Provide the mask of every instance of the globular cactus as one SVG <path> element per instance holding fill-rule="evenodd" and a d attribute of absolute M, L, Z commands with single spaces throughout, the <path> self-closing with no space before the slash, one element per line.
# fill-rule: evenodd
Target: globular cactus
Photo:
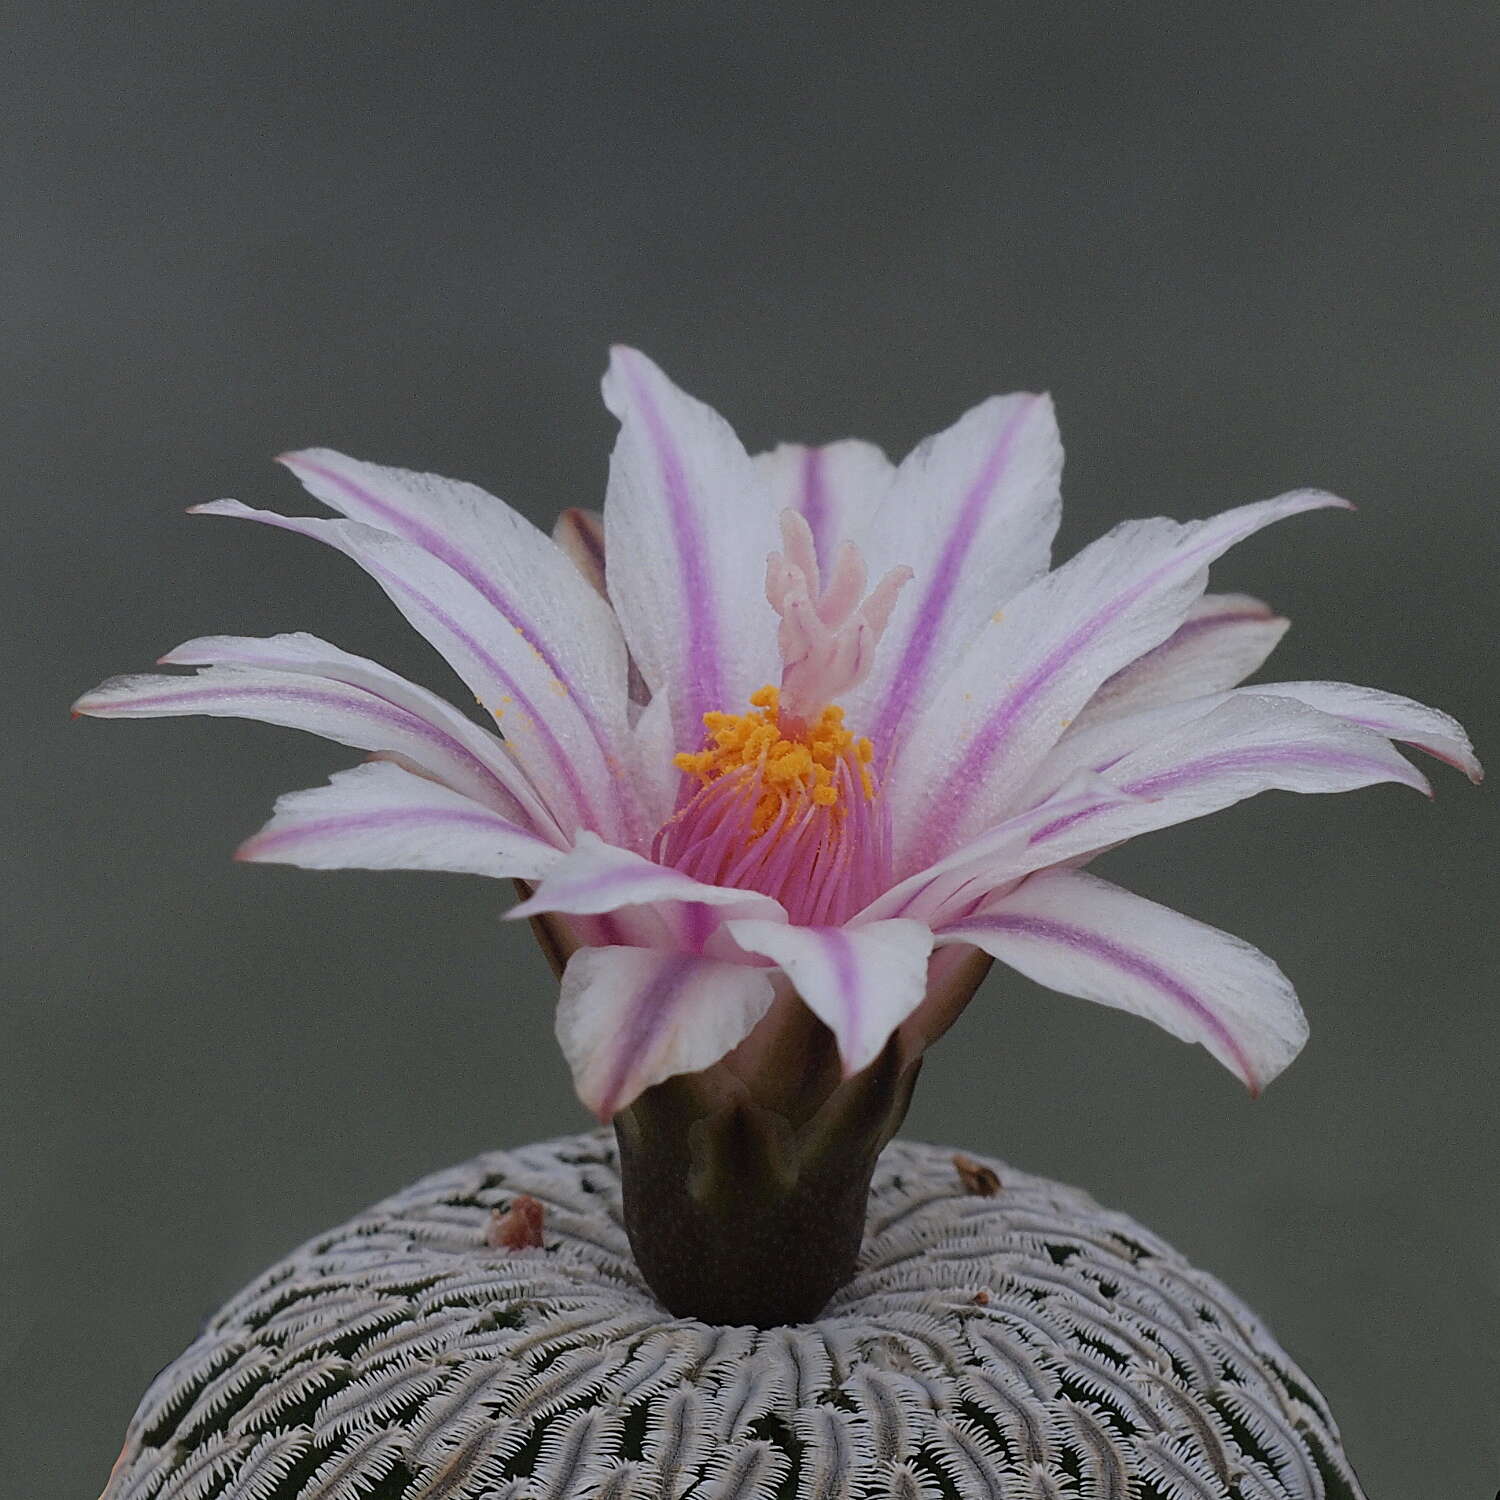
<path fill-rule="evenodd" d="M 105 1500 L 795 1500 L 1044 1500 L 1361 1500 L 1332 1419 L 1317 1392 L 1243 1303 L 1143 1228 L 1071 1187 L 904 1141 L 886 1148 L 875 1174 L 859 1271 L 816 1322 L 764 1330 L 670 1317 L 637 1273 L 624 1229 L 616 1145 L 602 1131 L 483 1157 L 429 1177 L 306 1245 L 235 1297 L 144 1397 Z M 540 1247 L 507 1249 L 501 1215 L 526 1198 L 542 1205 Z"/>

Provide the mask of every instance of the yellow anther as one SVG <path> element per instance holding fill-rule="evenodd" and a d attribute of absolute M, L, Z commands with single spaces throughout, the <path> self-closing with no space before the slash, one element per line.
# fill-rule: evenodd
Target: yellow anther
<path fill-rule="evenodd" d="M 856 739 L 844 726 L 844 710 L 836 704 L 825 707 L 810 725 L 780 722 L 780 689 L 768 684 L 750 696 L 751 711 L 741 715 L 715 711 L 702 715 L 710 744 L 702 750 L 676 754 L 673 764 L 706 785 L 733 773 L 754 769 L 759 793 L 750 822 L 755 835 L 765 832 L 784 812 L 791 814 L 804 798 L 823 808 L 836 808 L 841 797 L 837 777 L 839 766 L 852 760 L 859 770 L 864 797 L 873 799 L 876 784 L 868 767 L 874 755 L 869 739 Z"/>

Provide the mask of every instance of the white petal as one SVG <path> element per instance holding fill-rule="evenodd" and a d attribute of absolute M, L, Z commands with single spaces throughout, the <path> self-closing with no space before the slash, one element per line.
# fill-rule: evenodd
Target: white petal
<path fill-rule="evenodd" d="M 908 714 L 923 707 L 982 623 L 1026 585 L 1045 573 L 1060 514 L 1059 482 L 1063 455 L 1050 399 L 1024 394 L 991 398 L 964 415 L 955 425 L 920 444 L 900 465 L 883 500 L 856 535 L 873 578 L 904 564 L 915 573 L 893 610 L 870 677 L 845 706 L 882 756 L 894 747 Z"/>
<path fill-rule="evenodd" d="M 112 678 L 74 704 L 75 713 L 106 718 L 165 717 L 200 715 L 244 718 L 304 730 L 348 746 L 385 754 L 503 812 L 516 821 L 550 830 L 556 826 L 520 777 L 506 773 L 497 742 L 492 752 L 475 742 L 475 736 L 458 733 L 451 719 L 430 715 L 417 697 L 385 690 L 372 679 L 369 686 L 317 676 L 305 671 L 227 665 L 206 667 L 190 677 L 144 674 Z M 196 654 L 191 643 L 180 651 Z"/>
<path fill-rule="evenodd" d="M 764 564 L 779 541 L 764 481 L 727 423 L 709 408 L 678 390 L 650 360 L 633 350 L 616 349 L 603 388 L 606 403 L 622 424 L 611 460 L 605 516 L 609 592 L 634 658 L 650 691 L 668 691 L 674 716 L 674 740 L 679 749 L 695 749 L 703 740 L 702 714 L 711 711 L 743 712 L 750 693 L 780 678 L 775 617 L 764 597 Z"/>
<path fill-rule="evenodd" d="M 803 517 L 812 533 L 816 559 L 824 579 L 828 578 L 841 543 L 852 539 L 869 520 L 889 488 L 896 470 L 884 453 L 873 444 L 851 439 L 820 446 L 784 443 L 771 452 L 754 456 L 754 463 L 766 482 L 773 515 L 789 507 Z"/>
<path fill-rule="evenodd" d="M 1075 727 L 1184 700 L 1221 692 L 1236 686 L 1261 667 L 1290 624 L 1261 601 L 1242 594 L 1208 594 L 1197 600 L 1173 635 L 1104 682 L 1077 719 Z"/>
<path fill-rule="evenodd" d="M 767 1011 L 775 994 L 770 970 L 641 947 L 580 948 L 570 959 L 563 977 L 556 1025 L 558 1038 L 583 1102 L 604 1121 L 630 1104 L 641 1091 L 671 1076 L 707 1068 L 740 1043 Z"/>
<path fill-rule="evenodd" d="M 358 461 L 327 449 L 310 449 L 280 457 L 312 495 L 343 515 L 397 535 L 423 549 L 471 584 L 509 629 L 522 637 L 554 678 L 566 684 L 585 716 L 593 715 L 602 746 L 608 751 L 624 718 L 625 650 L 618 622 L 600 594 L 580 573 L 567 553 L 510 505 L 474 485 L 433 475 Z"/>
<path fill-rule="evenodd" d="M 730 915 L 743 915 L 785 921 L 784 909 L 774 899 L 756 892 L 704 884 L 679 871 L 658 864 L 631 851 L 604 842 L 588 832 L 579 833 L 575 847 L 560 860 L 530 898 L 507 913 L 509 918 L 525 918 L 549 912 L 583 915 L 610 912 L 629 906 L 653 906 L 677 909 L 678 919 L 695 930 L 684 935 L 701 943 Z M 710 913 L 706 908 L 725 908 Z"/>
<path fill-rule="evenodd" d="M 1267 956 L 1237 938 L 1081 872 L 1053 871 L 1035 875 L 998 903 L 941 931 L 940 941 L 971 943 L 1046 987 L 1146 1017 L 1179 1039 L 1200 1043 L 1256 1094 L 1293 1059 L 1307 1038 L 1307 1026 L 1290 982 Z"/>
<path fill-rule="evenodd" d="M 1458 721 L 1447 714 L 1400 695 L 1344 683 L 1328 682 L 1294 682 L 1256 685 L 1250 690 L 1257 694 L 1292 698 L 1329 714 L 1416 747 L 1463 772 L 1474 783 L 1482 781 L 1483 772 L 1466 732 Z"/>
<path fill-rule="evenodd" d="M 932 932 L 924 923 L 910 920 L 875 921 L 859 927 L 809 928 L 756 920 L 735 920 L 728 924 L 729 933 L 743 949 L 769 958 L 786 972 L 801 998 L 835 1035 L 846 1077 L 874 1061 L 897 1026 L 920 1004 L 925 995 L 927 962 L 932 946 Z"/>
<path fill-rule="evenodd" d="M 1383 736 L 1286 699 L 1269 698 L 1240 689 L 1218 707 L 1137 749 L 1091 780 L 1098 795 L 1079 797 L 1072 782 L 1051 800 L 999 825 L 903 883 L 896 890 L 938 926 L 961 894 L 971 902 L 1038 869 L 1088 857 L 1141 834 L 1197 818 L 1264 791 L 1335 792 L 1391 781 L 1431 794 L 1425 778 Z M 942 908 L 935 912 L 921 894 L 931 887 L 946 893 Z M 901 908 L 892 894 L 871 908 L 884 915 Z"/>
<path fill-rule="evenodd" d="M 369 659 L 344 651 L 308 633 L 298 632 L 266 637 L 211 636 L 192 639 L 159 658 L 163 665 L 240 667 L 298 674 L 359 689 L 425 722 L 485 768 L 489 776 L 470 785 L 455 775 L 444 775 L 440 764 L 429 759 L 419 767 L 482 801 L 495 800 L 492 782 L 500 785 L 501 810 L 511 817 L 555 829 L 555 825 L 499 737 L 477 725 L 442 698 Z M 359 742 L 361 748 L 393 752 L 395 745 Z"/>
<path fill-rule="evenodd" d="M 676 749 L 669 697 L 665 692 L 658 692 L 640 711 L 633 727 L 630 748 L 629 774 L 636 785 L 647 824 L 655 830 L 675 811 L 683 777 L 673 761 Z"/>
<path fill-rule="evenodd" d="M 554 846 L 470 798 L 388 762 L 374 762 L 334 775 L 327 786 L 288 794 L 279 799 L 269 824 L 240 848 L 236 857 L 245 861 L 290 864 L 313 869 L 347 868 L 449 871 L 503 878 L 536 879 L 564 856 Z"/>
<path fill-rule="evenodd" d="M 1103 681 L 1173 634 L 1204 587 L 1207 565 L 1236 542 L 1283 516 L 1344 503 L 1320 492 L 1303 491 L 1184 525 L 1161 519 L 1127 522 L 1027 589 L 976 632 L 966 653 L 924 712 L 916 716 L 885 790 L 896 813 L 897 864 L 909 868 L 929 862 L 1014 809 L 1018 792 Z"/>
<path fill-rule="evenodd" d="M 1125 756 L 1180 729 L 1189 722 L 1201 718 L 1229 701 L 1230 694 L 1222 692 L 1158 705 L 1132 713 L 1095 717 L 1085 712 L 1050 751 L 1016 799 L 1020 805 L 1034 805 L 1044 801 L 1080 772 L 1104 775 Z"/>
<path fill-rule="evenodd" d="M 987 831 L 982 836 L 894 885 L 852 919 L 860 923 L 905 916 L 935 927 L 1009 887 L 1050 859 L 1033 853 L 1033 841 L 1043 833 L 1102 812 L 1125 810 L 1142 801 L 1097 775 L 1079 771 L 1046 800 Z"/>
<path fill-rule="evenodd" d="M 609 751 L 578 684 L 557 674 L 537 644 L 528 640 L 476 587 L 426 550 L 391 533 L 354 521 L 285 516 L 251 509 L 231 500 L 193 508 L 196 512 L 258 521 L 322 541 L 347 554 L 371 575 L 411 623 L 439 651 L 501 725 L 510 749 L 564 831 L 581 826 L 623 837 L 637 807 L 631 791 L 614 772 L 619 756 Z M 623 688 L 618 731 L 624 733 Z M 629 828 L 629 836 L 644 836 L 645 829 Z"/>

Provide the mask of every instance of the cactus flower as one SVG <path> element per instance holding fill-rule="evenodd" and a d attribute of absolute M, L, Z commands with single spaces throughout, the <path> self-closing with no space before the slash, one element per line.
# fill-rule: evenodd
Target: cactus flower
<path fill-rule="evenodd" d="M 1272 961 L 1242 941 L 1104 881 L 1084 868 L 1102 850 L 1272 788 L 1333 793 L 1389 780 L 1426 791 L 1426 779 L 1392 744 L 1405 741 L 1479 778 L 1467 737 L 1450 717 L 1397 695 L 1330 682 L 1238 686 L 1268 655 L 1287 624 L 1254 598 L 1204 593 L 1210 563 L 1271 522 L 1346 502 L 1306 489 L 1192 522 L 1129 520 L 1053 569 L 1062 455 L 1050 401 L 1032 394 L 990 398 L 894 466 L 870 444 L 787 445 L 751 458 L 721 417 L 680 391 L 642 354 L 617 350 L 603 388 L 620 425 L 602 518 L 571 510 L 551 540 L 506 504 L 472 486 L 311 450 L 281 460 L 338 518 L 292 518 L 222 500 L 196 511 L 260 521 L 327 542 L 362 566 L 470 687 L 487 726 L 380 666 L 305 634 L 194 639 L 161 659 L 196 674 L 117 677 L 78 701 L 77 712 L 104 717 L 231 714 L 307 730 L 373 754 L 323 787 L 288 794 L 239 857 L 306 866 L 462 871 L 523 882 L 530 894 L 510 915 L 540 917 L 566 958 L 557 1029 L 583 1101 L 606 1120 L 662 1079 L 775 1049 L 763 1034 L 804 1004 L 833 1035 L 844 1077 L 865 1069 L 903 1028 L 920 1041 L 945 1026 L 956 1006 L 946 980 L 980 952 L 1056 990 L 1136 1013 L 1205 1048 L 1255 1092 L 1288 1064 L 1307 1034 L 1293 988 Z"/>

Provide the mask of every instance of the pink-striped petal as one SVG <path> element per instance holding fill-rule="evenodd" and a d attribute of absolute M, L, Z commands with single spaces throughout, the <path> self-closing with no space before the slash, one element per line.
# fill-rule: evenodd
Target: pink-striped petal
<path fill-rule="evenodd" d="M 896 468 L 877 446 L 851 438 L 821 446 L 786 443 L 753 459 L 767 486 L 774 515 L 788 508 L 802 516 L 812 533 L 816 562 L 825 579 L 831 572 L 841 544 L 851 539 L 866 525 L 892 483 Z"/>
<path fill-rule="evenodd" d="M 193 508 L 195 512 L 258 521 L 324 542 L 349 556 L 374 578 L 410 622 L 439 651 L 498 722 L 514 756 L 560 826 L 568 833 L 581 826 L 619 837 L 637 834 L 629 825 L 637 808 L 630 788 L 618 779 L 572 684 L 555 675 L 540 652 L 473 585 L 427 551 L 391 533 L 354 521 L 282 516 L 227 500 Z"/>
<path fill-rule="evenodd" d="M 312 869 L 348 868 L 441 871 L 530 880 L 540 877 L 563 856 L 557 848 L 482 804 L 390 762 L 376 761 L 334 775 L 327 786 L 287 794 L 278 800 L 270 823 L 241 847 L 236 857 L 244 861 L 289 864 Z"/>
<path fill-rule="evenodd" d="M 1228 690 L 1259 670 L 1291 623 L 1260 600 L 1241 594 L 1207 594 L 1194 603 L 1173 635 L 1104 682 L 1078 717 L 1077 726 Z"/>
<path fill-rule="evenodd" d="M 618 622 L 602 597 L 579 572 L 566 552 L 514 508 L 477 486 L 435 475 L 358 461 L 328 449 L 309 449 L 279 458 L 311 494 L 345 516 L 399 536 L 436 558 L 473 587 L 507 629 L 521 637 L 551 678 L 564 685 L 606 756 L 612 753 L 625 717 L 624 684 L 625 649 Z"/>
<path fill-rule="evenodd" d="M 1203 816 L 1264 791 L 1339 792 L 1383 782 L 1397 782 L 1431 795 L 1426 778 L 1382 736 L 1287 699 L 1264 698 L 1247 689 L 1228 695 L 1219 706 L 1164 733 L 1115 762 L 1102 777 L 1081 771 L 1047 801 L 1003 822 L 900 883 L 859 917 L 917 915 L 939 927 L 1039 869 L 1082 861 L 1133 837 Z"/>
<path fill-rule="evenodd" d="M 1300 491 L 1185 525 L 1161 518 L 1124 524 L 1024 591 L 975 633 L 966 653 L 910 730 L 886 788 L 895 810 L 898 866 L 920 867 L 1014 810 L 1018 795 L 1046 755 L 1104 681 L 1174 633 L 1203 588 L 1208 564 L 1237 542 L 1282 517 L 1346 503 L 1322 492 Z"/>
<path fill-rule="evenodd" d="M 1064 735 L 1023 793 L 1024 801 L 1042 801 L 1081 769 L 1109 775 L 1124 757 L 1203 717 L 1236 696 L 1288 699 L 1391 740 L 1409 743 L 1461 771 L 1477 783 L 1484 775 L 1465 731 L 1451 716 L 1399 695 L 1333 682 L 1253 684 L 1235 694 L 1219 693 L 1164 704 L 1134 713 L 1098 718 L 1089 713 Z"/>
<path fill-rule="evenodd" d="M 289 670 L 272 670 L 235 666 L 210 666 L 188 677 L 145 674 L 113 678 L 78 700 L 73 712 L 100 718 L 137 718 L 199 715 L 246 718 L 310 732 L 351 747 L 381 753 L 509 815 L 513 820 L 543 829 L 555 829 L 545 810 L 520 782 L 517 796 L 497 773 L 496 757 L 481 755 L 468 737 L 456 734 L 452 726 L 372 688 Z"/>
<path fill-rule="evenodd" d="M 159 659 L 162 665 L 239 667 L 291 673 L 341 683 L 370 694 L 432 726 L 447 744 L 452 744 L 483 767 L 489 778 L 469 784 L 444 776 L 458 790 L 496 804 L 507 816 L 554 830 L 555 825 L 502 741 L 431 691 L 409 681 L 372 660 L 344 651 L 306 632 L 263 637 L 208 636 L 187 641 Z M 421 770 L 442 776 L 440 766 L 426 763 Z M 361 748 L 386 751 L 395 748 L 381 743 Z"/>
<path fill-rule="evenodd" d="M 744 950 L 769 958 L 784 971 L 805 1003 L 834 1034 L 846 1077 L 869 1065 L 880 1053 L 894 1030 L 920 1005 L 926 990 L 927 963 L 932 947 L 932 931 L 925 923 L 912 920 L 877 921 L 856 927 L 828 928 L 799 927 L 752 919 L 730 921 L 729 933 Z"/>
<path fill-rule="evenodd" d="M 909 714 L 925 705 L 935 687 L 953 667 L 976 630 L 1021 589 L 1046 572 L 1060 513 L 1061 446 L 1051 403 L 1044 395 L 994 397 L 968 412 L 954 426 L 922 443 L 899 467 L 882 501 L 856 536 L 874 577 L 904 564 L 915 576 L 895 607 L 869 679 L 846 705 L 883 760 L 894 750 Z"/>
<path fill-rule="evenodd" d="M 580 948 L 569 961 L 563 977 L 556 1025 L 558 1038 L 583 1102 L 604 1122 L 629 1104 L 645 1089 L 672 1076 L 707 1068 L 740 1043 L 769 1009 L 775 993 L 770 970 L 660 950 L 626 947 Z"/>
<path fill-rule="evenodd" d="M 681 392 L 643 354 L 616 348 L 603 388 L 606 404 L 622 422 L 612 458 L 605 510 L 609 594 L 648 689 L 669 694 L 676 747 L 694 750 L 703 740 L 702 716 L 709 711 L 742 711 L 751 693 L 780 677 L 775 618 L 764 596 L 764 563 L 779 541 L 764 482 L 729 426 L 712 410 Z"/>
<path fill-rule="evenodd" d="M 1291 984 L 1270 959 L 1242 940 L 1079 871 L 1052 871 L 1033 876 L 1000 901 L 942 930 L 939 942 L 972 944 L 1048 988 L 1140 1015 L 1182 1040 L 1201 1044 L 1256 1094 L 1291 1061 L 1306 1041 L 1307 1026 Z"/>
<path fill-rule="evenodd" d="M 897 883 L 853 918 L 859 924 L 899 917 L 922 921 L 933 927 L 971 909 L 1040 867 L 1032 844 L 1035 834 L 1103 811 L 1126 809 L 1139 800 L 1100 776 L 1079 771 L 1046 800 L 987 831 L 983 837 L 959 848 L 935 863 Z"/>
<path fill-rule="evenodd" d="M 1032 825 L 1022 850 L 1003 826 L 952 859 L 953 864 L 982 863 L 997 885 L 1046 866 L 1087 857 L 1126 839 L 1203 816 L 1271 789 L 1310 793 L 1340 792 L 1392 781 L 1431 795 L 1427 779 L 1382 736 L 1289 700 L 1263 697 L 1244 689 L 1229 696 L 1221 706 L 1132 752 L 1110 767 L 1103 779 L 1119 788 L 1123 800 L 1076 808 L 1037 823 L 1034 811 L 1025 821 Z M 994 857 L 986 861 L 980 853 L 989 845 Z"/>
<path fill-rule="evenodd" d="M 1184 725 L 1203 717 L 1230 700 L 1228 693 L 1218 693 L 1171 702 L 1126 714 L 1095 717 L 1086 712 L 1063 735 L 1016 798 L 1021 805 L 1033 805 L 1043 802 L 1080 773 L 1105 774 L 1127 755 L 1164 736 L 1177 733 Z"/>
<path fill-rule="evenodd" d="M 1257 694 L 1289 698 L 1402 743 L 1410 744 L 1460 771 L 1476 784 L 1483 780 L 1483 772 L 1467 733 L 1454 717 L 1405 697 L 1375 689 L 1336 682 L 1291 682 L 1256 685 L 1249 690 Z"/>
<path fill-rule="evenodd" d="M 506 913 L 509 918 L 527 918 L 547 913 L 595 915 L 630 907 L 653 907 L 670 920 L 682 946 L 697 950 L 710 940 L 728 916 L 754 916 L 784 923 L 785 911 L 775 900 L 756 892 L 706 884 L 676 870 L 658 864 L 631 851 L 606 843 L 588 832 L 580 832 L 574 847 L 563 856 L 530 898 Z"/>

